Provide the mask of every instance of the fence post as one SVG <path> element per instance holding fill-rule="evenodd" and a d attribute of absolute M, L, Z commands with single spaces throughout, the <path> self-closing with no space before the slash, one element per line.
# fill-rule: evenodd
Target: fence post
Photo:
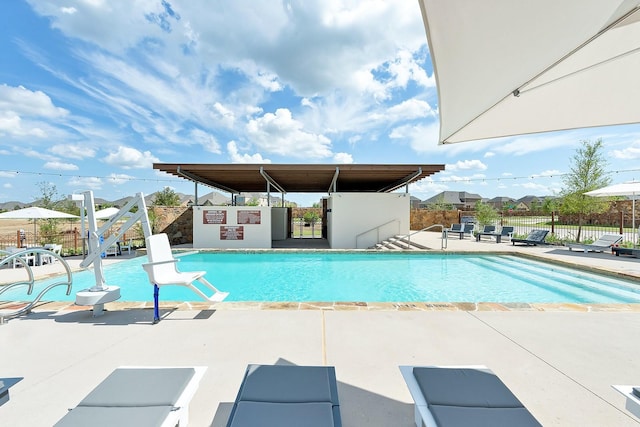
<path fill-rule="evenodd" d="M 555 213 L 553 210 L 551 213 L 551 234 L 555 234 Z"/>
<path fill-rule="evenodd" d="M 624 213 L 621 209 L 620 214 L 620 219 L 619 232 L 622 236 L 623 234 L 623 225 L 624 217 Z"/>

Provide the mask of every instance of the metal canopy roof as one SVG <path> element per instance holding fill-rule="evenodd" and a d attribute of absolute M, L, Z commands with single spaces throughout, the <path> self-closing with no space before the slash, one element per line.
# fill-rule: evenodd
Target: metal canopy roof
<path fill-rule="evenodd" d="M 364 192 L 389 192 L 443 170 L 445 166 L 441 164 L 433 165 L 383 164 L 201 164 L 155 163 L 152 168 L 231 193 L 250 192 L 263 192 L 267 190 L 268 181 L 272 190 L 285 193 Z"/>

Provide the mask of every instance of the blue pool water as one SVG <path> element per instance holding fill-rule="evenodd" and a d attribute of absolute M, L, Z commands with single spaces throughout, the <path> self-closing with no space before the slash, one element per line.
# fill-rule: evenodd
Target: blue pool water
<path fill-rule="evenodd" d="M 223 291 L 230 292 L 226 301 L 353 301 L 379 302 L 517 302 L 640 303 L 640 286 L 636 283 L 507 255 L 364 253 L 308 252 L 302 253 L 202 252 L 181 256 L 178 266 L 181 271 L 206 270 L 206 279 Z M 153 290 L 141 265 L 148 261 L 144 256 L 104 267 L 107 284 L 121 287 L 121 301 L 153 301 Z M 92 271 L 74 273 L 74 288 L 71 296 L 66 296 L 63 289 L 53 289 L 44 300 L 73 301 L 77 291 L 93 286 L 96 282 Z M 161 287 L 160 299 L 164 301 L 199 301 L 200 297 L 186 288 L 175 286 Z M 2 300 L 25 300 L 25 294 L 7 293 L 1 295 Z"/>

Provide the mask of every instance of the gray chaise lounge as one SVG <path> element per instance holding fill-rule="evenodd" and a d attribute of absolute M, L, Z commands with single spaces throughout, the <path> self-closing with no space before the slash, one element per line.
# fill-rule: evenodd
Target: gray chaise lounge
<path fill-rule="evenodd" d="M 586 253 L 590 251 L 598 252 L 611 251 L 612 246 L 621 242 L 624 237 L 620 234 L 604 234 L 591 244 L 585 244 L 573 243 L 567 244 L 570 251 L 574 249 L 580 250 Z"/>
<path fill-rule="evenodd" d="M 69 411 L 54 427 L 82 427 L 86 426 L 99 427 L 115 426 L 122 427 L 163 427 L 186 426 L 188 422 L 188 405 L 198 387 L 200 381 L 207 367 L 122 367 L 115 370 L 86 396 L 77 406 Z"/>
<path fill-rule="evenodd" d="M 334 367 L 314 366 L 267 365 L 249 365 L 247 369 L 226 427 L 269 427 L 292 426 L 319 427 L 341 427 L 341 421 Z"/>
<path fill-rule="evenodd" d="M 519 243 L 524 244 L 528 246 L 531 245 L 546 244 L 545 239 L 548 233 L 548 230 L 532 230 L 525 239 L 511 238 L 512 245 L 515 245 L 515 243 Z"/>
<path fill-rule="evenodd" d="M 542 426 L 497 376 L 484 366 L 448 367 L 426 366 L 428 367 L 400 366 L 400 369 L 415 403 L 415 426 L 438 427 L 466 426 L 483 427 L 515 426 L 524 427 Z"/>

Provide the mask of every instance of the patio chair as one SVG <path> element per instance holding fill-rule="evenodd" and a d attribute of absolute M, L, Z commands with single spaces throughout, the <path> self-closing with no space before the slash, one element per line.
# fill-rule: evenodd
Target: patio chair
<path fill-rule="evenodd" d="M 512 226 L 503 226 L 501 229 L 500 234 L 501 240 L 507 240 L 511 241 L 514 231 L 514 227 Z"/>
<path fill-rule="evenodd" d="M 526 238 L 522 239 L 512 238 L 511 241 L 513 246 L 516 243 L 520 243 L 524 244 L 528 246 L 532 245 L 547 244 L 545 241 L 546 235 L 548 234 L 548 230 L 532 230 Z"/>
<path fill-rule="evenodd" d="M 14 246 L 6 247 L 5 251 L 11 255 L 19 253 L 19 259 L 16 257 L 13 258 L 11 262 L 12 268 L 19 267 L 25 265 L 30 265 L 35 266 L 36 262 L 36 257 L 34 253 L 29 251 L 28 248 L 18 248 Z"/>
<path fill-rule="evenodd" d="M 570 251 L 577 249 L 581 250 L 585 253 L 590 251 L 599 252 L 610 251 L 613 245 L 620 243 L 624 237 L 620 234 L 604 234 L 591 244 L 586 244 L 572 243 L 567 245 Z"/>
<path fill-rule="evenodd" d="M 188 406 L 199 385 L 199 383 L 207 367 L 120 367 L 115 370 L 86 396 L 76 407 L 71 409 L 54 427 L 113 426 L 155 427 L 160 426 L 186 426 L 188 422 Z"/>
<path fill-rule="evenodd" d="M 57 255 L 60 256 L 62 248 L 62 244 L 44 244 L 44 248 Z M 56 262 L 58 258 L 52 255 L 43 253 L 40 254 L 41 260 L 41 264 L 50 264 Z"/>
<path fill-rule="evenodd" d="M 256 426 L 267 427 L 292 426 L 319 427 L 342 427 L 337 390 L 337 385 L 334 367 L 320 366 L 264 365 L 249 365 L 246 371 L 226 427 L 252 427 Z"/>
<path fill-rule="evenodd" d="M 131 253 L 132 245 L 132 239 L 130 239 L 126 242 L 122 241 L 118 243 L 121 255 L 126 249 L 128 255 L 132 254 Z"/>
<path fill-rule="evenodd" d="M 448 234 L 453 233 L 454 234 L 463 232 L 463 224 L 459 223 L 451 224 L 450 228 L 444 229 L 443 230 L 443 236 L 444 238 L 448 238 Z"/>
<path fill-rule="evenodd" d="M 168 237 L 165 233 L 148 236 L 146 239 L 146 246 L 149 263 L 143 264 L 142 266 L 148 275 L 150 281 L 154 286 L 154 322 L 159 320 L 159 310 L 158 306 L 159 290 L 159 286 L 172 285 L 185 286 L 189 288 L 207 301 L 214 302 L 219 302 L 224 300 L 229 293 L 220 291 L 203 277 L 206 273 L 205 271 L 187 272 L 182 272 L 178 270 L 176 264 L 179 260 L 173 257 Z M 193 284 L 197 280 L 215 293 L 209 297 Z"/>
<path fill-rule="evenodd" d="M 418 367 L 414 366 L 400 366 L 401 372 L 415 403 L 415 422 L 417 427 L 482 426 L 515 426 L 524 427 L 541 425 L 499 378 L 490 370 L 484 366 L 441 367 L 437 366 Z"/>
<path fill-rule="evenodd" d="M 495 232 L 496 228 L 494 225 L 484 225 L 482 230 L 476 233 L 476 241 L 480 241 L 482 236 L 495 236 Z"/>

